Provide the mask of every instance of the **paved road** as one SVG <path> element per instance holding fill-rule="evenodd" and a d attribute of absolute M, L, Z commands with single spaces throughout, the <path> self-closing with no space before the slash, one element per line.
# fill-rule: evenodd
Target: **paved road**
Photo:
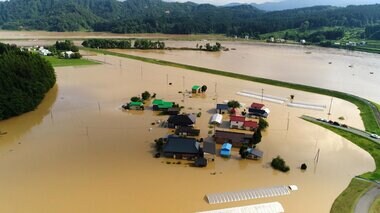
<path fill-rule="evenodd" d="M 331 124 L 326 122 L 320 121 L 313 117 L 305 115 L 302 116 L 303 119 L 315 122 L 320 123 L 327 125 L 329 125 L 336 128 L 341 129 L 345 131 L 347 131 L 357 135 L 362 136 L 380 145 L 380 139 L 377 139 L 370 137 L 370 134 L 372 134 L 365 131 L 351 127 L 346 128 L 334 125 Z"/>
<path fill-rule="evenodd" d="M 380 187 L 379 185 L 375 185 L 375 186 L 365 193 L 360 199 L 357 204 L 355 208 L 355 213 L 368 213 L 370 208 L 372 204 L 379 195 L 380 197 Z"/>

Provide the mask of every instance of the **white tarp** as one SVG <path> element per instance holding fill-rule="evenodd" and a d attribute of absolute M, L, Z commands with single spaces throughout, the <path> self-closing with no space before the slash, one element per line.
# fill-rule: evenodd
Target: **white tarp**
<path fill-rule="evenodd" d="M 210 123 L 220 125 L 222 123 L 223 117 L 221 114 L 215 114 L 213 115 L 212 115 Z"/>

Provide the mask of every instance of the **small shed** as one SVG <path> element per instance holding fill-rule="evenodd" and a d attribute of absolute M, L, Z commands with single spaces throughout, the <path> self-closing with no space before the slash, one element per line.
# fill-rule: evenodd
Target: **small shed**
<path fill-rule="evenodd" d="M 181 109 L 177 107 L 170 107 L 172 108 L 168 108 L 166 112 L 166 114 L 171 115 L 178 115 L 179 114 Z"/>
<path fill-rule="evenodd" d="M 192 87 L 192 93 L 201 93 L 201 86 L 195 85 Z"/>
<path fill-rule="evenodd" d="M 230 118 L 230 128 L 234 128 L 239 129 L 243 128 L 243 126 L 245 122 L 245 117 L 241 116 L 239 116 L 231 115 Z"/>
<path fill-rule="evenodd" d="M 215 142 L 209 142 L 205 141 L 204 143 L 203 141 L 203 151 L 206 153 L 214 155 L 216 154 L 216 146 Z"/>
<path fill-rule="evenodd" d="M 224 157 L 230 157 L 231 155 L 232 144 L 228 143 L 224 143 L 222 146 L 220 153 L 221 156 Z"/>
<path fill-rule="evenodd" d="M 217 113 L 221 114 L 228 113 L 229 109 L 228 105 L 226 104 L 217 104 L 216 108 L 217 112 Z"/>
<path fill-rule="evenodd" d="M 212 115 L 210 122 L 212 124 L 218 125 L 222 124 L 223 116 L 220 114 L 216 114 Z"/>
<path fill-rule="evenodd" d="M 267 118 L 270 112 L 269 109 L 265 108 L 266 109 L 259 109 L 249 108 L 249 115 L 252 116 L 257 116 L 265 118 Z"/>
<path fill-rule="evenodd" d="M 156 99 L 152 102 L 153 108 L 153 110 L 156 111 L 166 111 L 171 108 L 173 107 L 174 103 L 172 102 L 167 102 L 161 99 Z"/>

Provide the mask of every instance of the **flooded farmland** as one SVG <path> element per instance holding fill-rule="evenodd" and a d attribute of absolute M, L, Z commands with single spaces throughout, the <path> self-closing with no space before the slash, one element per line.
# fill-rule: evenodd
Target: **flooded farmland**
<path fill-rule="evenodd" d="M 330 116 L 327 115 L 331 98 L 319 95 L 174 68 L 154 65 L 116 57 L 100 55 L 87 57 L 103 62 L 103 65 L 57 68 L 57 85 L 51 90 L 37 110 L 5 121 L 0 122 L 0 129 L 9 133 L 0 137 L 0 212 L 191 212 L 278 201 L 284 206 L 285 212 L 328 212 L 334 200 L 347 185 L 353 176 L 373 170 L 376 166 L 370 155 L 355 145 L 333 133 L 299 118 L 303 114 L 336 120 L 341 116 L 345 118 L 345 123 L 363 129 L 359 112 L 353 104 L 334 98 Z M 168 129 L 150 124 L 158 120 L 165 120 L 168 116 L 159 116 L 148 108 L 144 112 L 121 111 L 119 106 L 145 90 L 157 93 L 157 97 L 183 104 L 185 112 L 194 113 L 203 112 L 195 125 L 201 129 L 201 137 L 207 138 L 209 129 L 208 123 L 216 103 L 234 99 L 249 105 L 254 99 L 236 95 L 238 91 L 247 90 L 285 98 L 295 94 L 295 100 L 328 106 L 322 111 L 295 108 L 265 101 L 266 106 L 272 110 L 268 121 L 270 126 L 263 134 L 263 140 L 257 147 L 265 153 L 261 161 L 240 160 L 237 148 L 233 150 L 231 159 L 224 159 L 218 156 L 205 168 L 200 169 L 189 166 L 187 162 L 163 158 L 153 159 L 153 140 L 168 134 Z M 285 196 L 213 205 L 208 204 L 204 197 L 208 193 L 234 191 L 291 184 L 297 185 L 300 190 Z M 205 96 L 183 98 L 179 91 L 190 90 L 193 84 L 208 85 L 208 90 Z M 275 171 L 268 164 L 276 155 L 281 155 L 292 170 L 286 174 Z M 212 59 L 218 55 L 207 56 L 211 66 L 222 66 Z M 304 162 L 310 167 L 304 173 L 297 168 Z M 318 164 L 314 159 L 319 149 L 320 153 Z"/>

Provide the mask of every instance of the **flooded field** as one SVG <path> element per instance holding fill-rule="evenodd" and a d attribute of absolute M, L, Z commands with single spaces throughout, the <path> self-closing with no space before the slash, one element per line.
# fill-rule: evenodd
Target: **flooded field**
<path fill-rule="evenodd" d="M 155 51 L 127 50 L 115 50 L 115 51 L 152 58 L 216 69 L 232 72 L 278 80 L 303 84 L 346 92 L 367 98 L 373 101 L 380 102 L 380 91 L 377 89 L 380 82 L 380 55 L 342 50 L 292 45 L 271 45 L 262 43 L 242 42 L 222 42 L 222 45 L 228 47 L 231 51 L 214 52 L 192 51 L 165 50 Z M 204 45 L 207 41 L 166 41 L 166 45 L 172 47 L 179 47 L 183 46 L 195 48 L 197 44 Z M 235 66 L 238 62 L 239 66 Z"/>
<path fill-rule="evenodd" d="M 9 133 L 0 137 L 0 212 L 191 212 L 200 211 L 275 201 L 282 203 L 286 212 L 309 212 L 313 213 L 328 212 L 334 200 L 354 176 L 375 169 L 375 164 L 370 155 L 352 143 L 322 128 L 299 119 L 303 114 L 336 120 L 343 115 L 346 124 L 363 128 L 359 112 L 353 104 L 334 98 L 329 118 L 327 114 L 331 97 L 307 93 L 168 67 L 154 65 L 126 59 L 102 55 L 87 57 L 104 62 L 103 65 L 57 68 L 57 85 L 49 93 L 37 110 L 15 118 L 0 122 L 0 129 Z M 257 147 L 265 153 L 261 161 L 240 160 L 237 149 L 233 150 L 231 159 L 223 159 L 218 156 L 205 169 L 193 168 L 183 161 L 179 164 L 166 164 L 177 160 L 154 157 L 153 140 L 167 134 L 169 130 L 150 124 L 158 120 L 165 120 L 168 116 L 159 116 L 148 108 L 144 112 L 121 111 L 119 106 L 145 90 L 157 93 L 157 97 L 185 105 L 185 112 L 194 113 L 203 112 L 195 125 L 201 129 L 201 137 L 207 138 L 209 129 L 208 123 L 216 104 L 233 98 L 248 105 L 253 101 L 260 102 L 251 98 L 236 95 L 237 91 L 245 90 L 261 92 L 263 88 L 265 94 L 286 98 L 293 94 L 297 101 L 313 103 L 328 106 L 324 111 L 300 109 L 263 101 L 272 112 L 268 120 L 270 126 L 263 134 L 263 140 Z M 290 184 L 296 184 L 300 190 L 284 197 L 276 197 L 223 204 L 210 205 L 203 197 L 208 193 L 234 191 Z M 193 84 L 208 85 L 207 95 L 183 99 L 177 91 L 190 90 Z M 280 154 L 292 170 L 286 174 L 272 170 L 267 163 Z M 307 162 L 308 170 L 302 173 L 298 167 Z M 320 153 L 318 164 L 314 159 L 319 149 Z M 210 58 L 210 63 L 216 62 Z"/>

